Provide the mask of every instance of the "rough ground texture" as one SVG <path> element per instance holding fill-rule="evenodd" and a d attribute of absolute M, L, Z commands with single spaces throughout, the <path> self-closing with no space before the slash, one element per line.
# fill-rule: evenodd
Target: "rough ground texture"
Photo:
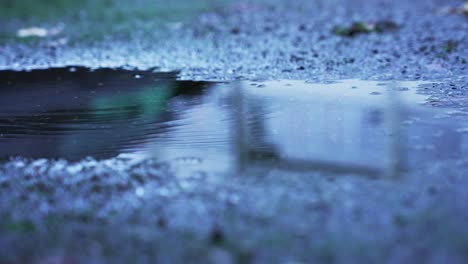
<path fill-rule="evenodd" d="M 213 175 L 208 172 L 192 171 L 173 164 L 161 164 L 155 161 L 146 161 L 130 165 L 124 158 L 98 162 L 89 158 L 79 163 L 39 160 L 30 162 L 22 159 L 16 159 L 4 165 L 0 172 L 1 228 L 2 232 L 0 256 L 5 263 L 21 263 L 34 261 L 71 260 L 86 263 L 93 262 L 152 262 L 156 260 L 165 263 L 187 261 L 221 263 L 288 263 L 292 262 L 345 263 L 351 262 L 364 263 L 386 262 L 391 263 L 464 263 L 467 257 L 468 235 L 466 227 L 468 194 L 463 186 L 468 184 L 466 173 L 459 169 L 468 166 L 468 160 L 439 162 L 426 169 L 404 176 L 401 181 L 373 180 L 354 175 L 338 176 L 315 172 L 299 173 L 254 170 L 236 175 Z"/>
<path fill-rule="evenodd" d="M 33 18 L 29 23 L 12 19 L 3 21 L 3 30 L 6 40 L 1 46 L 0 69 L 26 69 L 70 65 L 81 65 L 94 68 L 106 66 L 117 67 L 155 68 L 163 70 L 182 70 L 181 78 L 194 79 L 279 78 L 312 79 L 363 78 L 426 79 L 452 78 L 466 74 L 468 24 L 464 15 L 443 13 L 444 6 L 460 6 L 461 1 L 333 1 L 271 1 L 237 2 L 218 8 L 216 12 L 209 12 L 176 21 L 155 19 L 136 11 L 124 13 L 125 6 L 115 11 L 122 13 L 121 18 L 103 14 L 101 22 L 99 14 L 79 13 L 82 17 L 68 16 L 37 22 Z M 336 26 L 348 26 L 355 21 L 365 22 L 392 21 L 398 25 L 399 29 L 379 34 L 362 34 L 351 38 L 335 35 L 331 30 Z M 38 40 L 30 39 L 18 40 L 11 36 L 20 27 L 40 26 L 54 27 L 63 22 L 64 30 L 57 35 Z M 134 5 L 143 10 L 145 1 L 139 0 Z"/>
<path fill-rule="evenodd" d="M 192 171 L 189 166 L 151 161 L 135 163 L 119 158 L 103 161 L 88 159 L 78 163 L 59 161 L 14 159 L 3 163 L 0 170 L 0 263 L 129 263 L 209 262 L 218 263 L 354 263 L 466 263 L 468 248 L 468 190 L 468 158 L 442 160 L 426 165 L 397 181 L 375 180 L 354 176 L 336 176 L 318 172 L 296 173 L 255 169 L 236 175 L 215 175 L 207 171 Z M 332 80 L 341 78 L 435 80 L 438 84 L 421 87 L 421 91 L 431 95 L 431 105 L 456 107 L 465 117 L 468 98 L 467 75 L 468 25 L 466 17 L 439 11 L 443 7 L 461 5 L 460 1 L 260 1 L 230 3 L 209 11 L 199 7 L 181 15 L 184 19 L 157 19 L 142 11 L 149 3 L 138 0 L 131 3 L 111 6 L 109 10 L 120 10 L 120 16 L 111 16 L 79 6 L 81 12 L 69 12 L 65 5 L 60 15 L 22 18 L 21 12 L 0 18 L 0 69 L 27 69 L 73 65 L 168 70 L 181 70 L 180 78 L 212 80 L 256 79 L 283 79 Z M 354 21 L 371 21 L 390 20 L 401 26 L 397 30 L 346 37 L 332 34 L 333 26 L 348 26 Z M 43 38 L 15 38 L 17 28 L 33 26 L 54 27 L 64 23 L 63 31 L 57 35 Z M 8 13 L 2 5 L 1 14 Z"/>

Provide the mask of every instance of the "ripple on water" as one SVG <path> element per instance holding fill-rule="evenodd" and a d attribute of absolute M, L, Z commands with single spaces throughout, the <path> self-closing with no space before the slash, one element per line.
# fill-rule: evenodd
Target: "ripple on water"
<path fill-rule="evenodd" d="M 125 153 L 143 158 L 154 157 L 192 166 L 222 167 L 227 168 L 255 160 L 268 161 L 270 166 L 282 164 L 287 168 L 305 167 L 331 169 L 339 171 L 373 172 L 389 166 L 416 167 L 433 159 L 462 157 L 467 155 L 467 134 L 459 117 L 456 121 L 451 116 L 466 116 L 463 111 L 447 110 L 443 118 L 434 118 L 438 112 L 432 107 L 421 105 L 428 98 L 415 92 L 420 82 L 385 83 L 370 81 L 346 80 L 322 84 L 299 81 L 235 82 L 227 83 L 176 81 L 176 74 L 103 69 L 92 71 L 82 68 L 65 68 L 25 72 L 0 71 L 0 157 L 21 156 L 36 158 L 61 158 L 76 160 L 89 156 L 98 159 L 114 157 Z M 438 133 L 426 133 L 437 129 Z"/>

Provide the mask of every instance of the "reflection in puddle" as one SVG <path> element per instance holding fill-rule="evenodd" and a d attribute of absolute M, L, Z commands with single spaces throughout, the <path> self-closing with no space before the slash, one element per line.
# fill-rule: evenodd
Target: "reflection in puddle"
<path fill-rule="evenodd" d="M 461 157 L 468 153 L 467 133 L 457 132 L 462 126 L 450 118 L 437 118 L 434 109 L 421 105 L 425 97 L 414 92 L 418 82 L 401 82 L 397 84 L 350 80 L 329 84 L 310 84 L 300 81 L 210 83 L 206 82 L 174 81 L 175 74 L 108 70 L 89 71 L 81 67 L 27 72 L 0 72 L 0 157 L 6 158 L 18 155 L 36 158 L 63 158 L 75 160 L 90 156 L 98 159 L 114 157 L 125 152 L 136 158 L 152 157 L 215 170 L 230 170 L 255 164 L 289 169 L 326 170 L 337 172 L 373 175 L 383 173 L 394 174 L 401 170 L 417 168 L 435 159 Z"/>

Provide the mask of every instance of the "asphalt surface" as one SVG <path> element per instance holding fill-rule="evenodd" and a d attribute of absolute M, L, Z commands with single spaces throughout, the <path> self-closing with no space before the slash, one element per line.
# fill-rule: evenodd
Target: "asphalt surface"
<path fill-rule="evenodd" d="M 3 163 L 0 169 L 0 263 L 129 263 L 179 262 L 222 263 L 376 263 L 464 263 L 468 257 L 467 206 L 467 158 L 438 161 L 396 181 L 385 179 L 372 180 L 350 175 L 339 176 L 316 172 L 297 173 L 257 169 L 236 175 L 221 175 L 203 171 L 193 171 L 183 164 L 167 163 L 150 160 L 133 163 L 121 157 L 102 161 L 90 159 L 74 163 L 64 161 L 13 159 Z M 0 69 L 23 70 L 74 65 L 94 68 L 111 67 L 180 71 L 179 78 L 194 80 L 256 80 L 293 79 L 313 81 L 327 81 L 346 78 L 385 80 L 427 80 L 438 82 L 421 88 L 421 92 L 431 96 L 427 103 L 442 110 L 449 105 L 459 111 L 458 118 L 466 118 L 468 101 L 467 72 L 468 25 L 466 16 L 444 12 L 445 6 L 459 6 L 461 1 L 293 1 L 245 2 L 229 5 L 182 20 L 162 23 L 162 31 L 136 27 L 119 29 L 99 39 L 76 38 L 87 24 L 73 23 L 63 16 L 64 29 L 59 35 L 35 39 L 9 38 L 0 43 Z M 393 21 L 399 29 L 347 37 L 333 34 L 334 26 L 349 26 L 354 22 Z M 1 20 L 8 32 L 31 25 L 19 20 Z"/>

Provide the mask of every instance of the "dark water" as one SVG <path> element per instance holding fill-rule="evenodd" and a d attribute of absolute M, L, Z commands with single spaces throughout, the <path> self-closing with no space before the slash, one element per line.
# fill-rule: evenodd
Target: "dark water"
<path fill-rule="evenodd" d="M 81 68 L 68 68 L 64 69 L 40 70 L 28 72 L 16 72 L 8 71 L 0 72 L 0 157 L 16 155 L 37 158 L 56 158 L 79 159 L 89 155 L 99 159 L 116 156 L 126 149 L 135 147 L 139 142 L 143 142 L 163 133 L 172 127 L 168 122 L 177 119 L 177 115 L 171 107 L 171 103 L 183 98 L 188 103 L 204 92 L 208 84 L 199 82 L 174 82 L 175 73 L 155 73 L 132 71 L 119 71 L 107 69 L 92 71 Z"/>
<path fill-rule="evenodd" d="M 463 157 L 468 154 L 467 137 L 463 125 L 441 110 L 421 105 L 425 98 L 415 93 L 418 83 L 383 83 L 350 80 L 329 84 L 310 84 L 300 81 L 280 81 L 259 83 L 247 82 L 220 83 L 175 81 L 176 73 L 158 73 L 103 69 L 91 71 L 80 67 L 26 72 L 0 71 L 0 157 L 22 156 L 34 158 L 61 158 L 76 160 L 89 156 L 99 159 L 110 158 L 123 154 L 138 159 L 153 157 L 170 161 L 179 160 L 188 164 L 221 170 L 246 167 L 253 164 L 307 170 L 320 169 L 367 174 L 392 173 L 422 166 L 435 159 Z"/>

